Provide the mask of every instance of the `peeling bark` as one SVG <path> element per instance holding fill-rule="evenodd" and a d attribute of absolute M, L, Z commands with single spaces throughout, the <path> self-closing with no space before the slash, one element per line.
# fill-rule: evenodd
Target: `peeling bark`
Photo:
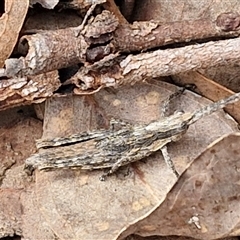
<path fill-rule="evenodd" d="M 75 93 L 81 94 L 83 89 L 84 90 L 91 88 L 95 89 L 107 86 L 112 86 L 116 87 L 123 84 L 130 84 L 132 85 L 138 82 L 162 76 L 167 76 L 201 68 L 206 68 L 219 65 L 225 65 L 231 63 L 238 63 L 240 54 L 240 38 L 225 40 L 200 44 L 192 45 L 180 48 L 161 50 L 159 50 L 147 53 L 143 53 L 135 55 L 128 55 L 125 59 L 121 59 L 106 70 L 106 68 L 98 69 L 91 69 L 91 66 L 87 68 L 82 68 L 71 80 L 81 89 Z"/>
<path fill-rule="evenodd" d="M 239 39 L 234 39 L 211 42 L 200 44 L 193 44 L 185 47 L 155 51 L 126 56 L 120 52 L 128 52 L 145 50 L 177 42 L 186 42 L 199 39 L 208 39 L 214 37 L 226 36 L 231 37 L 239 35 L 240 31 L 240 14 L 230 12 L 219 15 L 216 21 L 205 20 L 185 21 L 166 24 L 162 25 L 158 22 L 136 22 L 132 25 L 128 24 L 110 11 L 104 10 L 102 13 L 90 18 L 87 24 L 76 27 L 61 29 L 54 31 L 44 31 L 40 33 L 23 37 L 21 40 L 21 45 L 26 45 L 28 49 L 25 57 L 21 57 L 18 59 L 6 59 L 4 68 L 0 75 L 10 78 L 22 78 L 27 79 L 26 76 L 33 76 L 74 65 L 81 63 L 85 64 L 74 77 L 66 83 L 72 82 L 79 88 L 74 90 L 76 94 L 90 94 L 97 91 L 101 88 L 107 86 L 116 86 L 124 84 L 134 84 L 137 82 L 161 76 L 167 76 L 192 70 L 231 63 L 239 62 L 240 46 Z M 104 4 L 107 8 L 114 8 L 112 0 Z"/>
<path fill-rule="evenodd" d="M 26 57 L 21 57 L 17 59 L 10 58 L 5 61 L 5 68 L 4 76 L 11 77 L 21 77 L 40 74 L 80 63 L 86 62 L 87 51 L 90 49 L 92 44 L 103 44 L 110 41 L 112 39 L 111 32 L 115 30 L 118 25 L 118 21 L 113 14 L 107 11 L 103 11 L 102 13 L 96 16 L 94 20 L 93 20 L 81 30 L 80 27 L 61 29 L 54 31 L 44 31 L 40 33 L 23 37 L 21 41 L 21 45 L 28 45 L 29 48 Z"/>
<path fill-rule="evenodd" d="M 17 106 L 43 102 L 48 97 L 52 96 L 54 91 L 56 91 L 59 87 L 61 85 L 59 80 L 57 71 L 30 77 L 17 78 L 13 79 L 3 80 L 0 81 L 0 111 Z"/>
<path fill-rule="evenodd" d="M 135 22 L 131 25 L 127 24 L 121 25 L 114 33 L 114 37 L 113 44 L 117 50 L 125 52 L 146 50 L 148 49 L 180 42 L 189 42 L 193 40 L 200 40 L 219 37 L 229 37 L 238 36 L 240 33 L 240 15 L 237 13 L 231 13 L 224 13 L 219 15 L 216 21 L 211 21 L 211 19 L 202 19 L 191 21 L 182 21 L 162 24 L 158 22 L 153 21 L 141 22 Z"/>

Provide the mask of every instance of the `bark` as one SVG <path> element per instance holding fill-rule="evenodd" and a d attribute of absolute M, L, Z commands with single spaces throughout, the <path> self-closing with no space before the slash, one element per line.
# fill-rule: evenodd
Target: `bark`
<path fill-rule="evenodd" d="M 112 13 L 104 10 L 101 14 L 97 15 L 95 19 L 85 27 L 81 26 L 73 28 L 60 29 L 55 31 L 44 31 L 40 33 L 23 37 L 21 41 L 21 45 L 28 45 L 27 53 L 26 57 L 21 57 L 17 59 L 12 58 L 5 61 L 5 70 L 3 75 L 9 77 L 22 77 L 30 75 L 35 75 L 63 68 L 83 62 L 86 62 L 88 51 L 91 51 L 91 44 L 102 44 L 111 40 L 112 39 L 111 32 L 115 30 L 118 24 L 117 20 Z M 107 47 L 107 43 L 106 43 L 105 48 Z M 104 57 L 105 52 L 103 52 Z"/>
<path fill-rule="evenodd" d="M 83 68 L 71 79 L 81 90 L 74 92 L 81 94 L 83 89 L 84 90 L 91 88 L 95 89 L 112 86 L 116 87 L 123 84 L 130 84 L 132 85 L 138 82 L 162 76 L 167 76 L 201 68 L 206 68 L 219 65 L 225 65 L 231 63 L 239 63 L 240 47 L 240 38 L 225 40 L 200 44 L 192 45 L 180 48 L 161 50 L 159 50 L 147 53 L 143 53 L 135 55 L 128 55 L 125 59 L 121 59 L 106 70 L 106 68 L 99 69 Z"/>
<path fill-rule="evenodd" d="M 240 18 L 238 14 L 234 13 L 229 13 L 221 14 L 215 22 L 208 20 L 185 21 L 172 23 L 161 25 L 157 22 L 137 22 L 132 25 L 126 24 L 119 17 L 115 17 L 110 11 L 104 11 L 93 19 L 86 27 L 81 26 L 74 28 L 70 28 L 53 31 L 47 31 L 33 35 L 23 37 L 21 43 L 29 47 L 26 57 L 21 57 L 18 59 L 7 59 L 5 63 L 6 67 L 4 75 L 8 77 L 34 75 L 66 67 L 80 63 L 93 63 L 102 59 L 109 54 L 119 52 L 123 52 L 140 51 L 165 45 L 177 42 L 187 42 L 191 40 L 206 39 L 213 37 L 230 37 L 239 35 L 239 26 Z"/>
<path fill-rule="evenodd" d="M 202 19 L 191 21 L 182 21 L 162 24 L 159 22 L 150 21 L 144 22 L 135 22 L 131 25 L 127 24 L 121 25 L 114 33 L 114 38 L 113 43 L 116 49 L 123 52 L 138 51 L 146 50 L 148 49 L 180 42 L 189 42 L 193 40 L 200 40 L 219 37 L 229 37 L 238 36 L 240 32 L 239 23 L 240 25 L 240 15 L 236 13 L 228 12 L 230 13 L 224 13 L 219 15 L 215 22 L 210 19 Z"/>
<path fill-rule="evenodd" d="M 7 59 L 5 62 L 5 69 L 1 69 L 1 76 L 11 78 L 23 78 L 27 81 L 27 76 L 37 75 L 81 63 L 85 65 L 79 71 L 69 82 L 73 83 L 79 88 L 74 90 L 76 94 L 90 94 L 97 91 L 101 88 L 107 86 L 116 86 L 124 84 L 134 84 L 137 82 L 161 76 L 166 76 L 202 68 L 238 62 L 239 58 L 239 39 L 234 39 L 211 42 L 199 44 L 193 44 L 185 47 L 162 50 L 157 50 L 150 52 L 125 56 L 123 52 L 141 51 L 177 42 L 187 42 L 191 40 L 208 39 L 214 37 L 231 37 L 239 35 L 240 29 L 240 16 L 236 13 L 223 13 L 214 21 L 207 20 L 185 21 L 166 24 L 162 25 L 158 22 L 136 22 L 132 25 L 126 24 L 113 2 L 109 0 L 104 6 L 108 9 L 114 11 L 115 15 L 110 11 L 106 10 L 96 16 L 91 18 L 85 26 L 81 25 L 77 27 L 61 29 L 54 31 L 44 31 L 40 33 L 23 37 L 21 41 L 22 46 L 27 46 L 27 51 L 24 57 L 17 59 Z M 16 100 L 6 103 L 4 98 L 3 109 L 9 106 L 15 106 Z M 22 104 L 25 102 L 25 96 L 21 101 L 16 102 Z M 53 91 L 57 90 L 53 87 Z"/>
<path fill-rule="evenodd" d="M 50 72 L 45 74 L 41 74 L 36 76 L 19 78 L 14 78 L 6 80 L 0 80 L 0 111 L 17 106 L 43 102 L 48 97 L 52 96 L 54 91 L 56 91 L 61 85 L 59 80 L 57 71 L 53 71 L 55 72 Z"/>

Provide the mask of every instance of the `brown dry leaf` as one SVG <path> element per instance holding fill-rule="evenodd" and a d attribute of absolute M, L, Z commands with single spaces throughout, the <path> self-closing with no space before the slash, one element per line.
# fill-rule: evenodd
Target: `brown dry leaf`
<path fill-rule="evenodd" d="M 16 235 L 24 237 L 24 239 L 57 239 L 56 237 L 49 228 L 43 217 L 40 213 L 35 202 L 36 201 L 34 193 L 34 184 L 31 184 L 32 178 L 26 175 L 23 168 L 23 163 L 27 156 L 35 150 L 35 139 L 37 139 L 41 136 L 42 130 L 42 123 L 39 121 L 30 117 L 33 113 L 30 107 L 26 107 L 22 108 L 14 108 L 1 113 L 5 116 L 0 119 L 0 155 L 3 156 L 0 166 L 1 172 L 0 178 L 1 176 L 0 205 L 0 237 L 4 237 Z M 21 116 L 18 112 L 22 110 L 24 114 Z M 32 229 L 34 229 L 34 236 L 32 236 Z"/>
<path fill-rule="evenodd" d="M 34 190 L 34 184 L 31 184 L 33 185 L 28 188 L 27 189 L 27 194 L 23 193 L 21 196 L 22 210 L 23 208 L 21 219 L 22 217 L 22 223 L 21 228 L 22 232 L 21 236 L 23 236 L 25 240 L 26 239 L 43 240 L 41 239 L 48 240 L 57 240 L 59 239 L 54 233 L 50 227 L 44 215 L 42 215 L 37 202 L 37 197 Z"/>
<path fill-rule="evenodd" d="M 46 11 L 40 11 L 32 13 L 26 20 L 22 30 L 22 35 L 25 35 L 35 33 L 44 30 L 53 30 L 62 29 L 70 27 L 76 27 L 80 25 L 82 21 L 82 18 L 76 13 L 69 14 L 68 12 L 57 12 L 45 10 Z"/>
<path fill-rule="evenodd" d="M 151 214 L 146 218 L 127 230 L 123 235 L 127 235 L 133 232 L 142 236 L 159 235 L 177 235 L 188 236 L 200 239 L 216 239 L 228 236 L 238 236 L 240 225 L 239 203 L 240 181 L 240 154 L 239 150 L 240 140 L 240 133 L 234 133 L 219 139 L 210 145 L 189 167 L 183 174 L 176 184 L 168 194 L 164 202 Z"/>
<path fill-rule="evenodd" d="M 7 176 L 12 173 L 9 170 L 18 166 L 22 166 L 26 158 L 31 152 L 35 151 L 34 139 L 41 136 L 41 122 L 31 118 L 19 117 L 18 113 L 18 119 L 12 120 L 11 110 L 7 112 L 2 112 L 2 114 L 8 114 L 9 119 L 7 119 L 6 123 L 1 127 L 0 140 L 0 153 L 1 157 L 0 168 L 0 186 L 4 188 L 23 188 L 25 183 L 20 181 L 20 178 L 16 179 L 17 174 L 15 172 L 15 178 L 11 178 L 11 182 Z M 1 126 L 3 121 L 2 122 L 3 118 L 1 118 Z"/>
<path fill-rule="evenodd" d="M 167 194 L 177 180 L 174 175 L 164 162 L 160 153 L 156 153 L 144 162 L 139 161 L 123 169 L 111 176 L 104 182 L 98 180 L 103 171 L 58 170 L 47 172 L 36 172 L 36 186 L 35 191 L 37 202 L 37 206 L 48 225 L 60 239 L 116 239 L 121 232 L 132 224 L 148 216 L 159 204 L 163 202 Z M 134 123 L 139 122 L 149 122 L 160 117 L 160 109 L 161 101 L 175 89 L 175 87 L 161 82 L 153 82 L 153 84 L 140 84 L 140 91 L 133 87 L 122 87 L 115 93 L 109 90 L 102 90 L 94 96 L 82 97 L 78 96 L 48 100 L 45 113 L 44 138 L 52 138 L 103 126 L 112 117 Z M 220 112 L 204 119 L 193 125 L 181 141 L 169 145 L 169 151 L 179 172 L 184 171 L 190 162 L 197 157 L 200 152 L 204 151 L 208 144 L 224 134 L 235 131 L 235 124 Z M 188 92 L 177 102 L 178 108 L 191 111 L 210 102 Z M 192 140 L 197 136 L 197 141 Z"/>
<path fill-rule="evenodd" d="M 0 21 L 0 67 L 4 67 L 4 62 L 10 55 L 13 50 L 16 43 L 18 39 L 19 33 L 22 27 L 26 15 L 28 10 L 29 2 L 28 0 L 5 0 L 5 13 L 1 16 Z"/>
<path fill-rule="evenodd" d="M 31 178 L 27 177 L 23 170 L 23 163 L 27 156 L 35 150 L 34 139 L 41 137 L 42 127 L 41 122 L 31 118 L 34 113 L 31 107 L 24 107 L 22 108 L 16 108 L 1 112 L 0 125 L 0 154 L 1 158 L 0 165 L 0 238 L 9 236 L 18 235 L 18 236 L 22 235 L 23 224 L 22 219 L 22 215 L 26 210 L 22 208 L 25 206 L 27 210 L 30 204 L 23 202 L 21 196 L 29 184 Z M 34 215 L 35 219 L 38 216 Z"/>
<path fill-rule="evenodd" d="M 5 80 L 0 80 L 0 111 L 17 106 L 43 102 L 48 97 L 52 96 L 54 91 L 55 91 L 61 86 L 57 70 L 47 73 L 34 76 L 20 78 L 16 78 Z"/>
<path fill-rule="evenodd" d="M 146 21 L 154 19 L 155 20 L 159 20 L 164 23 L 166 22 L 170 22 L 186 20 L 201 19 L 207 18 L 216 19 L 218 15 L 224 12 L 240 12 L 240 5 L 238 0 L 232 0 L 224 1 L 214 0 L 210 1 L 206 0 L 196 1 L 189 1 L 167 0 L 169 1 L 161 0 L 153 0 L 149 1 L 136 1 L 135 10 L 133 13 L 132 19 L 135 21 Z"/>
<path fill-rule="evenodd" d="M 199 72 L 212 79 L 222 85 L 234 91 L 239 92 L 240 90 L 240 84 L 239 86 L 240 79 L 239 70 L 240 72 L 240 67 L 239 63 L 235 63 L 237 64 L 229 64 L 225 66 L 211 67 L 212 68 L 203 69 L 199 69 Z"/>
<path fill-rule="evenodd" d="M 19 235 L 21 235 L 21 213 L 22 215 L 21 208 L 21 204 L 20 200 L 21 190 L 3 189 L 1 189 L 0 192 L 0 237 L 3 238 L 1 237 L 13 236 L 14 234 Z"/>
<path fill-rule="evenodd" d="M 234 92 L 225 87 L 210 79 L 204 76 L 198 72 L 193 72 L 189 72 L 183 73 L 173 76 L 172 77 L 174 81 L 176 84 L 184 86 L 188 84 L 194 84 L 196 88 L 196 91 L 202 95 L 203 96 L 213 101 L 217 101 L 221 99 L 223 99 L 233 94 L 234 94 Z M 224 108 L 231 116 L 239 122 L 240 122 L 240 105 L 237 101 L 237 103 L 232 104 Z"/>

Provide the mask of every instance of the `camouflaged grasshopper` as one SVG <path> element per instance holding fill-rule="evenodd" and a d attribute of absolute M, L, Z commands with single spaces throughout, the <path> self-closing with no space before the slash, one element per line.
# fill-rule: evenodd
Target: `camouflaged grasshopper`
<path fill-rule="evenodd" d="M 177 177 L 179 176 L 166 150 L 166 145 L 171 142 L 178 141 L 184 134 L 190 125 L 194 123 L 201 118 L 210 114 L 230 104 L 240 100 L 240 93 L 236 93 L 227 98 L 208 105 L 193 112 L 179 112 L 163 119 L 146 124 L 135 125 L 123 124 L 120 130 L 116 130 L 113 128 L 106 130 L 99 130 L 72 135 L 67 137 L 57 138 L 49 140 L 39 140 L 37 143 L 37 149 L 46 148 L 43 152 L 34 154 L 26 160 L 26 167 L 35 169 L 44 170 L 64 168 L 77 168 L 89 170 L 109 168 L 110 170 L 101 176 L 101 180 L 104 180 L 104 177 L 114 172 L 120 167 L 144 158 L 159 150 L 162 151 L 165 161 Z M 65 146 L 63 149 L 59 146 Z"/>

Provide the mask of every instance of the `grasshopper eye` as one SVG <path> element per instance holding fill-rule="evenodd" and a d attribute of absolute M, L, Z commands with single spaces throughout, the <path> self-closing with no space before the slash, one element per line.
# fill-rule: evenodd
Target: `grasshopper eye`
<path fill-rule="evenodd" d="M 185 113 L 185 111 L 183 110 L 178 110 L 173 113 L 175 114 L 179 114 L 180 115 Z"/>

